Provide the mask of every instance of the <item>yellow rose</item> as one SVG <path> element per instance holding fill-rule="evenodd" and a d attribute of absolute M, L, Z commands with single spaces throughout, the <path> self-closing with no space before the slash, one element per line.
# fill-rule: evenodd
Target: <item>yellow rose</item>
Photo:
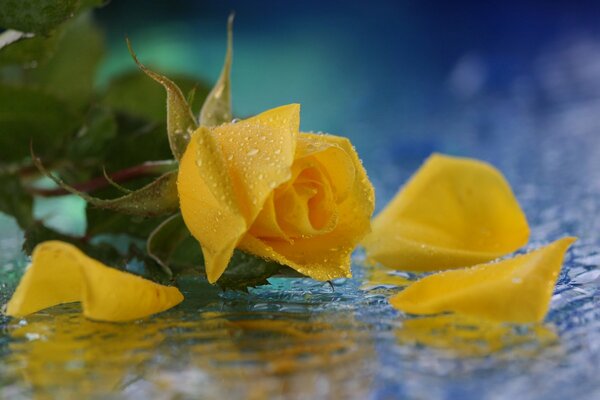
<path fill-rule="evenodd" d="M 201 127 L 194 132 L 180 163 L 178 185 L 181 211 L 186 225 L 202 247 L 208 281 L 215 283 L 225 270 L 235 248 L 281 263 L 317 280 L 325 280 L 350 276 L 350 257 L 355 246 L 370 229 L 370 220 L 374 207 L 374 190 L 354 149 L 347 139 L 330 135 L 299 133 L 299 105 L 293 104 L 273 109 L 246 120 L 221 125 L 213 128 Z"/>

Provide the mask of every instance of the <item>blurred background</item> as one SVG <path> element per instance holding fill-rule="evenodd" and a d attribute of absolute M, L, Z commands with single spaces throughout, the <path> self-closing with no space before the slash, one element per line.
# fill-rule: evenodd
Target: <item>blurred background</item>
<path fill-rule="evenodd" d="M 296 102 L 302 103 L 302 129 L 309 131 L 322 131 L 349 136 L 357 147 L 382 197 L 386 199 L 429 152 L 438 151 L 488 159 L 504 169 L 511 178 L 518 179 L 519 157 L 506 157 L 505 151 L 520 151 L 514 147 L 529 146 L 559 126 L 567 137 L 582 136 L 596 144 L 600 102 L 600 4 L 593 1 L 562 2 L 396 1 L 349 2 L 308 0 L 301 2 L 260 1 L 172 1 L 147 3 L 114 1 L 96 12 L 96 18 L 109 37 L 108 56 L 100 69 L 98 85 L 106 84 L 110 76 L 134 67 L 123 40 L 128 34 L 141 60 L 165 72 L 183 72 L 214 82 L 221 67 L 225 49 L 225 25 L 228 12 L 235 11 L 233 86 L 234 109 L 239 116 L 251 115 L 281 104 Z"/>
<path fill-rule="evenodd" d="M 0 70 L 2 79 L 10 85 L 40 85 L 56 95 L 62 114 L 40 102 L 34 110 L 28 108 L 38 100 L 36 92 L 28 92 L 18 108 L 14 93 L 6 92 L 5 116 L 15 114 L 18 124 L 0 125 L 0 130 L 16 132 L 0 150 L 0 167 L 15 154 L 29 157 L 29 133 L 42 157 L 62 166 L 58 172 L 69 182 L 81 182 L 101 176 L 103 166 L 111 173 L 146 161 L 170 158 L 165 132 L 164 90 L 137 70 L 124 40 L 129 36 L 141 62 L 176 80 L 187 94 L 197 79 L 201 82 L 193 108 L 198 111 L 200 102 L 219 75 L 226 48 L 226 23 L 229 13 L 235 12 L 232 84 L 234 115 L 246 117 L 280 105 L 296 102 L 302 104 L 301 127 L 304 131 L 326 132 L 349 137 L 363 160 L 377 193 L 377 209 L 381 209 L 430 153 L 438 152 L 487 160 L 504 172 L 531 223 L 533 244 L 568 234 L 586 237 L 589 243 L 599 245 L 600 215 L 600 189 L 600 3 L 586 0 L 574 2 L 382 1 L 359 2 L 306 0 L 301 2 L 253 1 L 172 0 L 151 2 L 111 1 L 92 11 L 93 28 L 84 15 L 70 22 L 55 57 L 33 69 L 33 63 L 15 71 L 11 65 Z M 76 197 L 33 198 L 25 192 L 22 202 L 31 201 L 34 218 L 61 232 L 90 235 L 90 227 L 107 216 L 85 207 L 85 202 Z M 7 50 L 0 55 L 0 68 L 11 55 Z M 69 143 L 57 147 L 59 134 Z M 105 197 L 115 197 L 116 193 L 99 193 Z M 31 221 L 18 221 L 22 228 Z"/>

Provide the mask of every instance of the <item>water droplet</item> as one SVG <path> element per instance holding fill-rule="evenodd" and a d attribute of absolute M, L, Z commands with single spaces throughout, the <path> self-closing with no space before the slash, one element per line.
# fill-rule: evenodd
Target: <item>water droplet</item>
<path fill-rule="evenodd" d="M 512 280 L 513 283 L 516 284 L 521 284 L 523 280 L 521 277 L 514 277 Z"/>
<path fill-rule="evenodd" d="M 29 332 L 25 334 L 25 337 L 30 341 L 39 340 L 41 337 L 42 336 L 38 333 L 29 333 Z"/>
<path fill-rule="evenodd" d="M 254 156 L 258 154 L 259 150 L 255 148 L 252 149 L 247 152 L 247 156 Z"/>
<path fill-rule="evenodd" d="M 276 149 L 274 152 L 274 154 L 278 155 L 279 153 L 280 155 L 281 151 L 280 149 Z"/>
<path fill-rule="evenodd" d="M 231 161 L 233 158 L 233 154 L 230 154 L 227 158 L 228 161 Z"/>

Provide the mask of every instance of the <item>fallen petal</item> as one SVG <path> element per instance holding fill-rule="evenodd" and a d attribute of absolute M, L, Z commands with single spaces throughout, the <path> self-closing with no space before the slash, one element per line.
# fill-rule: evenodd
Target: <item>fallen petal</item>
<path fill-rule="evenodd" d="M 74 246 L 60 241 L 50 241 L 39 244 L 34 250 L 31 263 L 7 306 L 6 315 L 20 317 L 60 304 L 81 301 L 84 314 L 87 318 L 105 321 L 123 321 L 139 319 L 171 308 L 183 301 L 183 296 L 177 288 L 158 284 L 135 275 L 109 267 L 87 256 Z"/>
<path fill-rule="evenodd" d="M 432 271 L 469 266 L 492 260 L 513 252 L 527 243 L 529 232 L 527 221 L 508 183 L 499 171 L 487 163 L 471 159 L 433 154 L 379 215 L 372 222 L 372 232 L 363 242 L 369 258 L 391 268 L 413 271 Z"/>
<path fill-rule="evenodd" d="M 389 300 L 395 308 L 411 314 L 435 314 L 445 312 L 453 312 L 496 321 L 523 323 L 539 322 L 543 320 L 548 310 L 551 297 L 567 249 L 576 239 L 572 237 L 565 237 L 530 253 L 495 263 L 482 264 L 469 268 L 438 273 L 421 279 Z"/>

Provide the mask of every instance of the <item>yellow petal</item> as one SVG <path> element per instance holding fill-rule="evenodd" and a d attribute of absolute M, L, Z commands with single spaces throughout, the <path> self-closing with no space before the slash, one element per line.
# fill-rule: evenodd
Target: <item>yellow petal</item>
<path fill-rule="evenodd" d="M 322 171 L 326 175 L 338 202 L 343 201 L 351 192 L 354 186 L 357 176 L 356 168 L 356 162 L 360 163 L 356 152 L 349 141 L 345 139 L 331 135 L 319 135 L 307 133 L 301 133 L 298 138 L 294 165 L 305 163 L 311 159 L 315 162 L 323 166 Z M 365 178 L 366 174 L 363 170 L 358 172 L 359 178 Z"/>
<path fill-rule="evenodd" d="M 317 280 L 326 280 L 351 276 L 350 267 L 350 257 L 355 246 L 370 229 L 370 219 L 374 206 L 374 190 L 352 145 L 347 139 L 331 135 L 302 134 L 303 140 L 312 141 L 315 149 L 325 149 L 333 146 L 345 153 L 345 157 L 351 161 L 353 168 L 344 171 L 340 169 L 340 152 L 319 152 L 320 161 L 325 167 L 334 166 L 336 168 L 326 168 L 333 178 L 339 176 L 336 182 L 343 182 L 349 179 L 346 174 L 354 175 L 347 193 L 339 196 L 341 200 L 338 206 L 338 218 L 336 228 L 325 234 L 296 240 L 291 242 L 266 238 L 258 238 L 247 234 L 240 244 L 240 248 L 251 253 L 289 266 L 301 273 Z M 343 193 L 342 186 L 337 191 Z"/>
<path fill-rule="evenodd" d="M 295 149 L 296 137 L 299 127 L 299 105 L 293 104 L 273 109 L 249 119 L 240 122 L 221 125 L 212 129 L 200 128 L 194 134 L 180 164 L 178 184 L 181 211 L 185 222 L 190 231 L 202 246 L 208 280 L 212 283 L 216 282 L 227 266 L 234 249 L 257 217 L 272 190 L 290 178 Z"/>
<path fill-rule="evenodd" d="M 124 321 L 142 318 L 171 308 L 182 301 L 183 297 L 177 288 L 160 285 L 132 274 L 117 270 L 106 266 L 96 260 L 88 257 L 75 247 L 67 243 L 56 241 L 49 241 L 38 245 L 34 251 L 31 263 L 7 306 L 7 315 L 17 317 L 24 316 L 59 304 L 82 301 L 84 315 L 91 319 L 107 321 Z"/>
<path fill-rule="evenodd" d="M 291 169 L 294 159 L 300 120 L 300 106 L 296 103 L 269 110 L 251 118 L 235 123 L 220 125 L 213 130 L 213 134 L 226 158 L 226 163 L 238 203 L 249 226 L 256 218 L 262 208 L 263 204 L 274 188 L 287 181 L 291 178 Z"/>
<path fill-rule="evenodd" d="M 208 279 L 212 284 L 219 278 L 227 266 L 240 237 L 246 230 L 246 222 L 237 202 L 231 180 L 228 175 L 224 157 L 208 128 L 201 127 L 194 134 L 180 162 L 177 185 L 181 212 L 185 223 L 192 234 L 201 244 Z"/>
<path fill-rule="evenodd" d="M 465 269 L 441 272 L 422 279 L 390 299 L 390 303 L 397 308 L 410 314 L 432 314 L 444 312 L 454 312 L 490 320 L 520 323 L 541 322 L 546 315 L 555 283 L 561 268 L 565 252 L 576 239 L 572 237 L 565 237 L 530 253 L 495 263 L 484 264 Z"/>
<path fill-rule="evenodd" d="M 529 232 L 527 221 L 509 185 L 501 173 L 489 164 L 476 160 L 438 155 L 432 155 L 386 207 L 373 221 L 373 231 L 363 242 L 369 258 L 389 267 L 414 271 L 431 271 L 468 266 L 492 260 L 514 251 L 527 243 Z"/>
<path fill-rule="evenodd" d="M 255 237 L 279 239 L 282 240 L 291 241 L 288 235 L 279 224 L 277 212 L 275 205 L 275 197 L 272 193 L 266 200 L 262 209 L 250 229 L 248 233 Z"/>

